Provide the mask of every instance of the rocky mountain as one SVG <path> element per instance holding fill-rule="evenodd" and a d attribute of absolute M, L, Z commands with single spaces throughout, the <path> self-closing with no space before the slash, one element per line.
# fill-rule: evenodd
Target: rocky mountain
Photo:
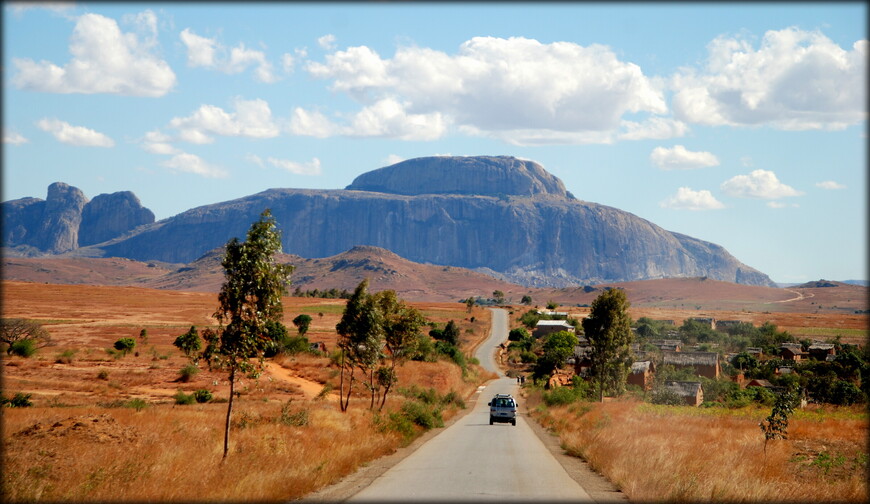
<path fill-rule="evenodd" d="M 309 258 L 331 257 L 359 245 L 379 246 L 414 262 L 474 269 L 525 286 L 566 286 L 673 277 L 701 277 L 753 285 L 774 285 L 766 275 L 739 262 L 721 246 L 669 231 L 623 210 L 575 199 L 560 180 L 544 170 L 539 164 L 510 157 L 478 157 L 431 157 L 410 160 L 360 175 L 346 190 L 271 189 L 245 198 L 195 208 L 104 242 L 78 249 L 74 254 L 97 257 L 123 257 L 143 261 L 189 263 L 233 237 L 242 237 L 264 209 L 270 209 L 283 233 L 283 252 Z"/>
<path fill-rule="evenodd" d="M 138 198 L 131 192 L 125 191 L 112 194 L 102 194 L 89 201 L 81 190 L 61 182 L 56 182 L 48 187 L 47 199 L 25 198 L 2 203 L 3 227 L 3 245 L 31 255 L 40 253 L 59 254 L 75 250 L 82 246 L 96 244 L 119 236 L 140 225 L 153 223 L 155 219 L 154 213 L 142 206 Z"/>

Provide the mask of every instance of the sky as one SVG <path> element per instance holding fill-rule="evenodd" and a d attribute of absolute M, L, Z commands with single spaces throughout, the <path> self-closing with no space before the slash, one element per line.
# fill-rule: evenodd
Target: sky
<path fill-rule="evenodd" d="M 437 155 L 506 155 L 535 161 L 563 181 L 576 198 L 626 210 L 667 230 L 719 244 L 744 263 L 769 275 L 776 282 L 867 279 L 867 8 L 865 2 L 731 3 L 428 3 L 414 2 L 300 3 L 17 3 L 3 2 L 3 202 L 24 197 L 45 198 L 49 184 L 60 181 L 79 188 L 88 196 L 132 190 L 159 221 L 194 207 L 236 199 L 271 188 L 343 189 L 358 175 L 405 159 Z"/>

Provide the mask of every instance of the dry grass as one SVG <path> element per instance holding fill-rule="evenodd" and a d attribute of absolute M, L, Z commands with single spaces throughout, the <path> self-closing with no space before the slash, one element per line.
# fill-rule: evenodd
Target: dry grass
<path fill-rule="evenodd" d="M 866 502 L 868 498 L 867 477 L 867 455 L 868 417 L 862 409 L 849 410 L 850 414 L 798 413 L 790 420 L 789 439 L 769 442 L 765 454 L 763 437 L 758 425 L 770 410 L 750 409 L 734 411 L 676 407 L 659 407 L 637 402 L 609 402 L 576 404 L 536 411 L 536 415 L 544 425 L 558 431 L 564 449 L 587 460 L 593 468 L 618 485 L 631 501 L 644 502 L 676 501 L 681 502 L 788 502 Z"/>

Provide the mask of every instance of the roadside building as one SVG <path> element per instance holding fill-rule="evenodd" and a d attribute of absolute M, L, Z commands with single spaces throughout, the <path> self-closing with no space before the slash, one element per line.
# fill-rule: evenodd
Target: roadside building
<path fill-rule="evenodd" d="M 629 384 L 640 386 L 644 390 L 650 390 L 653 384 L 655 371 L 655 364 L 650 360 L 646 360 L 644 361 L 637 361 L 632 364 L 627 380 L 628 385 Z"/>
<path fill-rule="evenodd" d="M 662 365 L 671 365 L 677 368 L 692 368 L 697 375 L 713 379 L 718 378 L 721 371 L 718 353 L 712 352 L 663 352 Z"/>
<path fill-rule="evenodd" d="M 553 333 L 563 331 L 567 331 L 575 334 L 576 330 L 574 326 L 563 320 L 539 320 L 533 332 L 534 338 L 539 339 Z"/>
<path fill-rule="evenodd" d="M 780 346 L 780 357 L 784 360 L 795 361 L 799 361 L 803 359 L 806 355 L 803 351 L 800 343 L 782 343 Z"/>
<path fill-rule="evenodd" d="M 716 330 L 717 326 L 716 325 L 716 320 L 712 318 L 696 317 L 691 317 L 687 320 L 689 320 L 700 323 L 706 326 L 710 327 L 710 329 Z"/>
<path fill-rule="evenodd" d="M 704 400 L 703 390 L 700 382 L 678 381 L 666 381 L 664 385 L 665 389 L 674 393 L 681 397 L 687 405 L 694 406 L 699 406 Z"/>
<path fill-rule="evenodd" d="M 827 359 L 828 356 L 835 356 L 836 354 L 835 345 L 831 343 L 813 342 L 813 344 L 808 347 L 808 354 L 811 359 L 823 361 Z"/>

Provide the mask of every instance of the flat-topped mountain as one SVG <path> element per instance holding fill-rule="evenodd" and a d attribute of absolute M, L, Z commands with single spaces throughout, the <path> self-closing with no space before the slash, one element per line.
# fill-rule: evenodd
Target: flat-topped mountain
<path fill-rule="evenodd" d="M 79 248 L 69 254 L 96 257 L 124 257 L 137 260 L 187 264 L 235 237 L 242 237 L 264 209 L 270 209 L 282 232 L 284 253 L 310 258 L 330 257 L 362 244 L 383 248 L 414 262 L 467 268 L 485 272 L 507 281 L 528 286 L 565 286 L 675 277 L 703 277 L 742 284 L 775 286 L 768 276 L 739 262 L 721 246 L 669 231 L 626 211 L 573 198 L 559 179 L 545 171 L 539 164 L 510 157 L 432 157 L 409 160 L 363 174 L 344 190 L 272 189 L 240 199 L 194 208 L 170 218 L 137 227 L 102 243 Z"/>

